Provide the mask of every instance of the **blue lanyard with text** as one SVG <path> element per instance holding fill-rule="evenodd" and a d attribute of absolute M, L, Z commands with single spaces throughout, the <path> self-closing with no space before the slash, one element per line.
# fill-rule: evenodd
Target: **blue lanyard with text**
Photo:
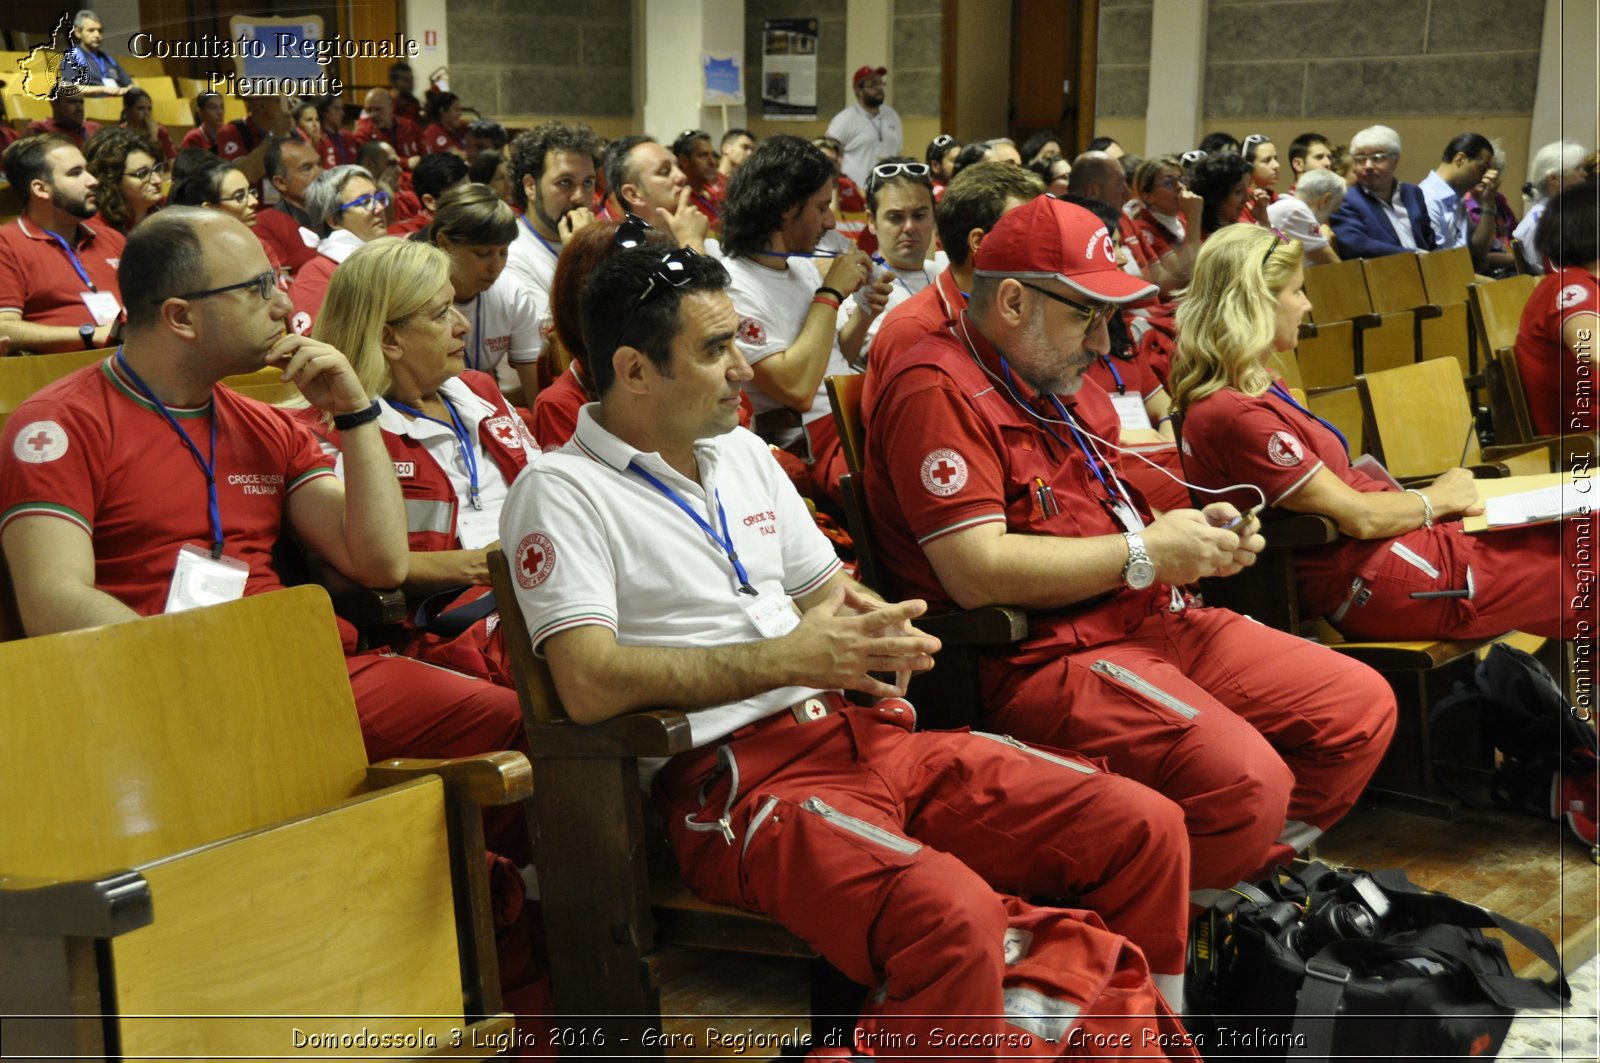
<path fill-rule="evenodd" d="M 89 276 L 75 252 L 65 239 L 51 230 L 41 228 L 42 233 L 53 241 L 64 251 L 73 267 L 84 284 L 93 292 L 98 292 L 98 288 Z"/>
<path fill-rule="evenodd" d="M 476 451 L 473 439 L 448 398 L 439 395 L 450 416 L 450 425 L 421 411 L 391 399 L 387 400 L 391 406 L 400 411 L 430 422 L 451 428 L 460 447 L 464 464 L 469 478 L 469 502 L 473 509 L 482 511 L 483 507 L 481 502 Z"/>
<path fill-rule="evenodd" d="M 1271 393 L 1292 407 L 1321 424 L 1337 437 L 1347 453 L 1349 449 L 1347 438 L 1334 425 L 1313 413 L 1308 409 L 1300 405 L 1277 381 L 1270 386 Z"/>
<path fill-rule="evenodd" d="M 210 460 L 202 458 L 197 446 L 164 405 L 129 365 L 119 347 L 116 357 L 117 364 L 136 389 L 153 405 L 185 445 L 206 479 L 208 498 L 208 511 L 211 533 L 211 555 L 214 559 L 223 557 L 223 538 L 215 475 L 217 428 L 219 413 L 213 400 L 211 405 L 210 430 Z"/>
<path fill-rule="evenodd" d="M 522 214 L 520 218 L 526 228 L 545 249 L 551 253 L 553 257 L 559 258 L 559 250 L 551 245 L 537 230 L 533 224 L 529 221 L 526 214 Z"/>
<path fill-rule="evenodd" d="M 720 536 L 689 504 L 670 487 L 635 462 L 630 462 L 629 469 L 638 475 L 690 517 L 713 542 L 727 555 L 739 584 L 738 592 L 754 596 L 758 594 L 750 583 L 748 574 L 734 547 L 729 531 L 725 510 L 720 499 L 720 490 L 714 494 L 722 532 Z"/>

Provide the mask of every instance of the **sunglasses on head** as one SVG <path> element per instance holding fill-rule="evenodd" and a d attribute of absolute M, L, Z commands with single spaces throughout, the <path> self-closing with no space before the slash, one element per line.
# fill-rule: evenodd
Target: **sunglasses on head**
<path fill-rule="evenodd" d="M 617 334 L 616 345 L 621 345 L 637 312 L 657 294 L 670 288 L 679 288 L 687 284 L 691 278 L 694 261 L 700 256 L 692 248 L 678 247 L 665 250 L 657 261 L 645 287 L 632 302 Z"/>
<path fill-rule="evenodd" d="M 628 249 L 642 246 L 648 242 L 648 234 L 653 228 L 647 221 L 631 212 L 625 212 L 624 219 L 616 228 L 613 241 L 618 248 Z"/>
<path fill-rule="evenodd" d="M 1265 268 L 1274 253 L 1278 250 L 1279 246 L 1289 242 L 1289 238 L 1279 229 L 1274 227 L 1271 231 L 1272 235 L 1272 242 L 1262 260 L 1262 267 Z"/>
<path fill-rule="evenodd" d="M 1252 159 L 1254 150 L 1262 144 L 1270 142 L 1270 137 L 1260 134 L 1250 134 L 1243 140 L 1241 147 L 1241 155 L 1248 160 Z"/>

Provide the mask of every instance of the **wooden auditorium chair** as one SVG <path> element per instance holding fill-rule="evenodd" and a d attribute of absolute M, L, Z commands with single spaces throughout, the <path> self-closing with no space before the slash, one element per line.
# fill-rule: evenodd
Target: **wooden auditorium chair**
<path fill-rule="evenodd" d="M 0 803 L 7 811 L 0 842 L 0 1002 L 7 1055 L 61 1058 L 289 1059 L 364 1051 L 354 1038 L 395 1037 L 397 1059 L 451 1053 L 483 1059 L 513 1028 L 501 1000 L 479 806 L 523 800 L 532 790 L 528 760 L 516 751 L 448 761 L 395 760 L 369 766 L 332 612 L 320 589 L 297 587 L 211 607 L 0 644 L 8 738 L 0 747 Z"/>

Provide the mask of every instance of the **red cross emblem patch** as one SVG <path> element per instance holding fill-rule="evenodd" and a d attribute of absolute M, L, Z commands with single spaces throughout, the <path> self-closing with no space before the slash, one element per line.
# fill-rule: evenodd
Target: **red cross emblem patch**
<path fill-rule="evenodd" d="M 516 553 L 514 570 L 518 583 L 523 589 L 532 590 L 547 580 L 553 571 L 556 561 L 556 549 L 549 538 L 539 533 L 530 533 L 521 540 Z"/>
<path fill-rule="evenodd" d="M 751 318 L 741 318 L 738 331 L 738 339 L 747 344 L 760 346 L 766 342 L 765 332 L 759 322 Z"/>
<path fill-rule="evenodd" d="M 924 486 L 930 493 L 940 497 L 947 497 L 956 493 L 964 486 L 968 478 L 968 467 L 962 456 L 954 450 L 943 448 L 930 452 L 925 458 L 921 466 L 921 479 Z"/>
<path fill-rule="evenodd" d="M 29 423 L 14 436 L 13 450 L 15 457 L 21 461 L 34 464 L 40 464 L 55 460 L 66 454 L 69 448 L 69 441 L 67 435 L 60 425 L 53 421 L 46 420 Z"/>
<path fill-rule="evenodd" d="M 1294 437 L 1283 431 L 1276 431 L 1269 438 L 1267 445 L 1268 456 L 1275 464 L 1286 467 L 1292 467 L 1300 464 L 1303 459 L 1303 449 L 1301 443 Z"/>
<path fill-rule="evenodd" d="M 488 420 L 485 425 L 489 431 L 498 442 L 510 449 L 523 449 L 523 439 L 510 417 L 498 416 Z"/>

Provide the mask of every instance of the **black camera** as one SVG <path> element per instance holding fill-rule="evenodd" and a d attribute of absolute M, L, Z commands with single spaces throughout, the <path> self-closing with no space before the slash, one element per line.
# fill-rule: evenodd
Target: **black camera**
<path fill-rule="evenodd" d="M 1370 939 L 1379 935 L 1379 919 L 1367 905 L 1359 901 L 1326 903 L 1309 915 L 1288 941 L 1303 958 L 1310 959 L 1331 942 L 1350 939 Z"/>

